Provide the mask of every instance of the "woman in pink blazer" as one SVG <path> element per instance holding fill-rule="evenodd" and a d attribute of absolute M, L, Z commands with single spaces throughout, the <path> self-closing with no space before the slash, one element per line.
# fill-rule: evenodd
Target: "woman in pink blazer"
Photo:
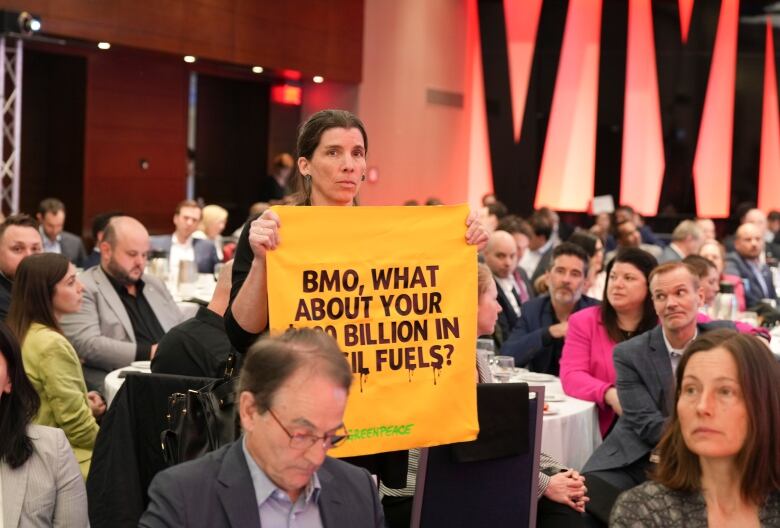
<path fill-rule="evenodd" d="M 583 400 L 596 402 L 598 408 L 601 435 L 605 437 L 616 417 L 622 413 L 615 386 L 616 376 L 613 363 L 613 349 L 616 344 L 653 328 L 657 323 L 657 317 L 648 290 L 648 276 L 658 261 L 650 254 L 637 248 L 626 248 L 619 251 L 607 267 L 603 305 L 590 307 L 579 311 L 570 316 L 560 364 L 560 375 L 563 388 L 566 394 Z"/>

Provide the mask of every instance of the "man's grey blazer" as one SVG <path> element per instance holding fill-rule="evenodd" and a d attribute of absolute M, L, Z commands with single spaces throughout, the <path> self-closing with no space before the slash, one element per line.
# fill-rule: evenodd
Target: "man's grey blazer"
<path fill-rule="evenodd" d="M 82 267 L 86 261 L 87 255 L 81 238 L 74 234 L 64 231 L 60 232 L 60 244 L 61 254 L 65 255 L 76 267 Z"/>
<path fill-rule="evenodd" d="M 79 277 L 84 286 L 82 307 L 79 312 L 64 315 L 60 322 L 62 330 L 74 347 L 85 367 L 98 369 L 106 372 L 129 365 L 136 357 L 136 342 L 131 320 L 117 292 L 100 265 L 83 271 Z M 165 332 L 183 320 L 183 316 L 168 290 L 160 280 L 146 273 L 143 277 L 144 285 L 143 294 Z"/>
<path fill-rule="evenodd" d="M 177 527 L 202 528 L 239 528 L 260 526 L 259 512 L 253 484 L 242 446 L 242 438 L 232 443 L 193 461 L 182 463 L 157 474 L 149 487 L 149 505 L 139 522 L 139 527 L 150 528 Z M 375 484 L 367 471 L 339 460 L 327 457 L 317 473 L 322 488 L 318 501 L 323 527 L 328 528 L 371 528 L 384 526 L 384 517 Z"/>
<path fill-rule="evenodd" d="M 28 425 L 27 433 L 33 444 L 33 452 L 29 459 L 20 467 L 13 469 L 5 462 L 0 462 L 0 479 L 2 486 L 2 524 L 6 527 L 48 528 L 54 526 L 64 526 L 78 528 L 84 528 L 89 525 L 87 517 L 87 496 L 84 481 L 77 461 L 65 435 L 61 429 L 36 425 Z"/>
<path fill-rule="evenodd" d="M 662 333 L 663 328 L 659 325 L 651 330 L 615 346 L 613 356 L 617 378 L 616 387 L 623 412 L 613 430 L 591 456 L 583 468 L 582 473 L 616 469 L 632 464 L 652 451 L 659 441 L 667 419 L 671 413 L 674 402 L 675 384 L 671 361 Z M 699 334 L 718 328 L 736 328 L 730 321 L 713 321 L 696 325 Z"/>
<path fill-rule="evenodd" d="M 194 238 L 192 240 L 194 257 L 199 273 L 213 273 L 215 265 L 220 261 L 214 243 L 210 240 Z M 150 244 L 152 249 L 169 255 L 172 243 L 172 235 L 158 235 L 150 237 Z"/>

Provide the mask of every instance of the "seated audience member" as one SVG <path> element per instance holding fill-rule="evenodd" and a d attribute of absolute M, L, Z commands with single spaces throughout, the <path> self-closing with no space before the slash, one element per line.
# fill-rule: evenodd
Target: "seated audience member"
<path fill-rule="evenodd" d="M 41 201 L 38 206 L 37 219 L 39 223 L 40 234 L 43 241 L 43 251 L 63 254 L 78 267 L 82 267 L 86 258 L 86 253 L 81 237 L 63 230 L 66 213 L 64 203 L 57 198 L 48 198 Z"/>
<path fill-rule="evenodd" d="M 502 309 L 494 335 L 496 343 L 500 346 L 507 338 L 514 327 L 521 312 L 520 306 L 530 299 L 527 276 L 522 268 L 519 268 L 520 280 L 516 279 L 514 272 L 518 270 L 517 265 L 516 243 L 512 236 L 503 231 L 494 231 L 489 237 L 487 245 L 483 251 L 485 263 L 491 271 L 497 287 L 497 299 Z"/>
<path fill-rule="evenodd" d="M 103 379 L 109 371 L 129 365 L 132 361 L 152 359 L 161 338 L 169 329 L 183 320 L 182 314 L 164 284 L 154 276 L 144 274 L 149 244 L 149 236 L 144 226 L 131 216 L 113 217 L 106 228 L 100 246 L 101 264 L 80 274 L 84 287 L 82 308 L 76 313 L 66 314 L 61 321 L 63 331 L 75 348 L 82 361 L 88 387 L 97 388 L 102 386 Z"/>
<path fill-rule="evenodd" d="M 717 240 L 716 229 L 715 225 L 712 219 L 706 218 L 697 218 L 695 221 L 702 233 L 703 239 L 703 243 L 713 240 Z"/>
<path fill-rule="evenodd" d="M 585 295 L 600 301 L 603 297 L 606 280 L 606 273 L 604 269 L 604 246 L 602 242 L 598 237 L 587 231 L 579 230 L 573 233 L 567 241 L 577 245 L 583 249 L 589 258 L 588 265 L 588 273 L 585 284 Z"/>
<path fill-rule="evenodd" d="M 238 393 L 238 410 L 244 435 L 234 442 L 196 460 L 180 464 L 157 474 L 149 488 L 149 505 L 138 525 L 142 527 L 213 527 L 287 526 L 293 517 L 296 525 L 384 527 L 383 513 L 374 481 L 367 471 L 326 455 L 329 449 L 347 440 L 347 431 L 342 420 L 352 379 L 350 368 L 336 342 L 324 332 L 308 329 L 288 330 L 280 336 L 263 338 L 250 348 L 241 370 Z"/>
<path fill-rule="evenodd" d="M 528 248 L 520 259 L 519 265 L 523 268 L 528 276 L 534 281 L 537 270 L 543 258 L 552 248 L 553 244 L 550 238 L 552 234 L 552 226 L 547 218 L 535 213 L 530 219 L 529 224 L 533 233 Z M 541 265 L 543 266 L 538 274 L 541 275 L 546 269 L 546 265 Z"/>
<path fill-rule="evenodd" d="M 549 295 L 545 295 L 523 304 L 521 316 L 511 333 L 500 349 L 500 354 L 513 356 L 517 365 L 527 367 L 532 371 L 551 374 L 557 376 L 559 372 L 559 364 L 570 315 L 584 308 L 598 304 L 596 300 L 582 295 L 587 274 L 588 260 L 587 255 L 582 248 L 574 244 L 566 242 L 559 245 L 553 250 L 551 263 L 547 276 Z"/>
<path fill-rule="evenodd" d="M 775 287 L 771 273 L 766 264 L 761 263 L 760 258 L 764 246 L 764 242 L 760 230 L 753 223 L 745 223 L 738 228 L 734 240 L 735 252 L 728 254 L 726 261 L 726 273 L 739 276 L 742 280 L 745 288 L 745 301 L 748 308 L 755 306 L 764 298 L 777 299 Z"/>
<path fill-rule="evenodd" d="M 731 275 L 724 272 L 725 267 L 726 255 L 724 246 L 716 240 L 710 240 L 704 242 L 699 252 L 699 255 L 711 261 L 716 267 L 719 272 L 719 280 L 722 282 L 727 282 L 733 286 L 735 298 L 736 297 L 739 311 L 746 311 L 744 288 L 742 280 L 739 276 Z"/>
<path fill-rule="evenodd" d="M 671 413 L 670 400 L 675 391 L 674 374 L 684 348 L 700 334 L 719 327 L 734 328 L 734 323 L 728 321 L 696 322 L 701 301 L 698 278 L 690 268 L 681 262 L 670 262 L 655 268 L 650 275 L 650 294 L 661 325 L 614 347 L 614 365 L 617 377 L 616 385 L 622 412 L 614 428 L 585 464 L 583 471 L 589 484 L 591 500 L 588 505 L 588 511 L 603 522 L 607 522 L 613 505 L 619 493 L 645 482 L 647 470 L 651 467 L 651 453 L 657 446 L 664 426 Z"/>
<path fill-rule="evenodd" d="M 103 238 L 103 233 L 111 218 L 118 216 L 124 216 L 124 213 L 117 211 L 113 211 L 111 212 L 101 213 L 92 218 L 92 236 L 94 243 L 92 251 L 87 257 L 82 267 L 87 269 L 97 265 L 100 263 L 100 244 Z"/>
<path fill-rule="evenodd" d="M 608 252 L 605 257 L 605 261 L 608 262 L 614 258 L 617 250 L 630 247 L 641 249 L 651 254 L 656 259 L 660 258 L 663 250 L 658 246 L 651 244 L 644 243 L 640 232 L 637 228 L 635 223 L 629 220 L 623 220 L 615 224 L 616 249 Z"/>
<path fill-rule="evenodd" d="M 210 240 L 215 246 L 219 262 L 223 262 L 223 242 L 222 233 L 225 229 L 228 217 L 228 211 L 221 206 L 212 204 L 204 207 L 202 211 L 202 218 L 197 230 L 193 235 L 194 238 Z"/>
<path fill-rule="evenodd" d="M 671 243 L 664 248 L 659 260 L 660 265 L 662 263 L 680 261 L 689 255 L 696 255 L 700 248 L 704 239 L 702 232 L 698 225 L 692 220 L 684 220 L 673 230 L 671 238 Z"/>
<path fill-rule="evenodd" d="M 627 220 L 632 222 L 640 232 L 641 238 L 644 243 L 662 248 L 666 245 L 665 242 L 658 238 L 649 226 L 646 225 L 642 216 L 638 213 L 630 205 L 620 205 L 615 211 L 615 225 L 623 221 Z"/>
<path fill-rule="evenodd" d="M 209 240 L 194 238 L 193 235 L 201 221 L 202 211 L 197 202 L 190 200 L 184 200 L 177 205 L 173 220 L 175 231 L 172 235 L 160 235 L 151 237 L 150 241 L 152 250 L 168 255 L 171 273 L 177 276 L 181 260 L 195 261 L 199 273 L 213 273 L 215 264 L 219 262 L 216 249 L 213 242 Z"/>
<path fill-rule="evenodd" d="M 79 359 L 74 349 L 62 333 L 58 322 L 64 314 L 77 312 L 81 305 L 83 288 L 76 275 L 76 268 L 64 255 L 46 253 L 27 257 L 20 264 L 17 272 L 7 324 L 22 344 L 22 356 L 26 373 L 42 402 L 35 419 L 36 423 L 63 429 L 80 465 L 83 476 L 87 475 L 98 430 L 96 419 L 105 412 L 106 406 L 100 394 L 87 391 Z"/>
<path fill-rule="evenodd" d="M 499 201 L 495 201 L 481 209 L 480 214 L 483 216 L 482 223 L 489 233 L 491 233 L 496 230 L 498 225 L 502 219 L 508 215 L 508 211 L 505 205 Z"/>
<path fill-rule="evenodd" d="M 87 498 L 85 486 L 78 464 L 62 430 L 30 423 L 40 407 L 40 398 L 24 372 L 21 353 L 16 338 L 4 324 L 0 323 L 0 439 L 0 482 L 2 494 L 0 498 L 0 524 L 7 527 L 54 526 L 85 528 L 89 525 L 87 517 Z"/>
<path fill-rule="evenodd" d="M 486 207 L 492 203 L 496 203 L 497 199 L 494 193 L 490 192 L 483 195 L 481 201 L 483 207 Z"/>
<path fill-rule="evenodd" d="M 780 244 L 780 211 L 772 210 L 767 216 L 767 228 L 772 234 L 772 241 L 776 244 Z"/>
<path fill-rule="evenodd" d="M 270 207 L 270 204 L 266 202 L 256 202 L 250 206 L 248 217 L 246 222 L 236 229 L 231 235 L 232 238 L 238 240 L 240 237 L 244 227 L 244 225 L 248 225 L 250 221 L 260 216 L 266 210 Z M 414 205 L 419 205 L 415 203 Z"/>
<path fill-rule="evenodd" d="M 200 306 L 195 317 L 187 320 L 170 329 L 161 339 L 151 364 L 151 368 L 154 373 L 174 374 L 199 377 L 223 377 L 226 363 L 231 350 L 235 353 L 225 331 L 223 315 L 228 305 L 231 285 L 232 260 L 220 274 L 212 299 L 207 307 Z"/>
<path fill-rule="evenodd" d="M 6 319 L 11 300 L 12 285 L 18 265 L 22 259 L 30 255 L 42 252 L 42 241 L 36 221 L 25 213 L 8 216 L 0 226 L 0 320 Z"/>
<path fill-rule="evenodd" d="M 699 255 L 689 255 L 681 261 L 689 266 L 695 273 L 699 279 L 700 287 L 702 295 L 702 304 L 699 311 L 704 314 L 709 314 L 709 310 L 716 296 L 719 291 L 720 275 L 717 268 L 713 262 Z"/>
<path fill-rule="evenodd" d="M 551 238 L 553 247 L 566 240 L 573 234 L 574 230 L 572 226 L 561 221 L 557 212 L 550 208 L 545 206 L 538 209 L 537 213 L 547 219 L 552 227 Z M 548 269 L 546 263 L 544 269 Z"/>
<path fill-rule="evenodd" d="M 775 235 L 768 227 L 767 215 L 761 210 L 756 208 L 752 208 L 747 211 L 744 216 L 744 223 L 751 223 L 758 227 L 761 235 L 764 241 L 764 251 L 762 260 L 769 265 L 776 265 L 780 256 L 780 246 L 774 242 Z"/>
<path fill-rule="evenodd" d="M 529 246 L 530 240 L 533 235 L 533 231 L 527 222 L 518 216 L 510 214 L 502 218 L 497 227 L 497 230 L 504 231 L 510 234 L 514 238 L 517 247 L 518 269 L 523 269 L 518 266 L 520 260 Z"/>
<path fill-rule="evenodd" d="M 600 239 L 606 250 L 607 246 L 607 240 L 612 238 L 610 246 L 613 250 L 615 243 L 612 234 L 612 223 L 611 214 L 604 212 L 597 214 L 594 218 L 594 224 L 590 227 L 589 231 Z"/>
<path fill-rule="evenodd" d="M 657 324 L 657 318 L 648 291 L 648 277 L 658 263 L 652 255 L 637 248 L 622 249 L 607 265 L 605 295 L 601 305 L 583 309 L 570 317 L 560 363 L 561 383 L 566 394 L 583 400 L 595 402 L 598 408 L 600 432 L 605 437 L 622 411 L 615 386 L 616 378 L 613 357 L 613 350 L 616 344 L 654 328 Z"/>
<path fill-rule="evenodd" d="M 659 461 L 652 473 L 651 480 L 622 494 L 613 508 L 610 525 L 618 528 L 635 526 L 668 528 L 696 526 L 780 526 L 780 459 L 777 452 L 777 430 L 780 423 L 780 366 L 765 345 L 757 338 L 726 330 L 716 330 L 701 336 L 687 347 L 676 373 L 676 389 L 671 419 L 658 446 Z"/>
<path fill-rule="evenodd" d="M 290 193 L 289 184 L 289 179 L 293 172 L 294 161 L 292 156 L 288 153 L 284 152 L 279 154 L 274 157 L 272 162 L 271 173 L 261 180 L 258 193 L 257 200 L 264 202 L 280 202 L 284 197 Z"/>

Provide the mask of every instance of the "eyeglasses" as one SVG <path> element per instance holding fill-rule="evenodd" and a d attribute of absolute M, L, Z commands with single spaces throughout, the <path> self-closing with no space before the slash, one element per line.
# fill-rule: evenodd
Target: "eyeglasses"
<path fill-rule="evenodd" d="M 290 439 L 289 446 L 294 449 L 304 450 L 309 448 L 319 441 L 320 441 L 325 449 L 341 446 L 348 438 L 347 429 L 343 426 L 335 433 L 319 436 L 311 434 L 299 433 L 294 434 L 290 433 L 270 408 L 268 411 L 280 427 L 287 435 Z"/>

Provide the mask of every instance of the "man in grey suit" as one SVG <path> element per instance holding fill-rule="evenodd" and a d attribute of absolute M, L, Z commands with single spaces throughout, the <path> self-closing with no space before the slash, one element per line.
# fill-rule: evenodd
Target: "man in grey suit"
<path fill-rule="evenodd" d="M 67 257 L 75 266 L 82 267 L 87 257 L 81 237 L 63 230 L 66 212 L 64 203 L 57 198 L 48 198 L 40 201 L 36 217 L 40 225 L 40 231 L 43 242 L 43 248 L 44 252 L 60 253 Z"/>
<path fill-rule="evenodd" d="M 673 262 L 680 261 L 689 255 L 697 255 L 704 240 L 704 236 L 702 230 L 696 222 L 692 220 L 684 220 L 677 225 L 672 233 L 671 242 L 663 251 L 659 259 L 659 263 Z"/>
<path fill-rule="evenodd" d="M 699 334 L 714 328 L 726 327 L 734 328 L 733 322 L 715 321 L 703 324 L 697 324 L 697 313 L 702 301 L 698 276 L 683 262 L 671 262 L 655 268 L 649 276 L 650 292 L 661 324 L 654 329 L 616 345 L 613 353 L 617 379 L 616 386 L 622 412 L 614 428 L 589 459 L 583 469 L 591 500 L 587 506 L 589 512 L 604 522 L 608 522 L 610 511 L 619 493 L 644 482 L 653 461 L 651 454 L 658 442 L 667 419 L 671 414 L 675 391 L 674 372 L 684 349 Z"/>
<path fill-rule="evenodd" d="M 178 527 L 231 528 L 291 526 L 332 528 L 385 526 L 376 486 L 367 471 L 326 455 L 328 450 L 347 440 L 343 416 L 352 379 L 351 371 L 335 341 L 325 333 L 309 329 L 299 329 L 259 341 L 249 350 L 241 371 L 238 392 L 238 410 L 244 435 L 238 440 L 201 458 L 172 467 L 156 475 L 149 488 L 149 505 L 138 525 L 147 528 Z"/>
<path fill-rule="evenodd" d="M 144 274 L 149 246 L 149 236 L 144 226 L 136 219 L 125 216 L 113 217 L 104 233 L 100 248 L 101 264 L 83 272 L 79 277 L 84 286 L 82 307 L 78 312 L 64 315 L 60 322 L 64 333 L 74 346 L 82 362 L 88 388 L 99 389 L 105 376 L 109 371 L 126 366 L 136 360 L 148 360 L 154 355 L 159 339 L 171 328 L 183 320 L 181 312 L 165 286 L 159 279 Z"/>
<path fill-rule="evenodd" d="M 177 205 L 173 220 L 175 231 L 172 235 L 159 235 L 151 237 L 151 246 L 153 250 L 166 254 L 169 259 L 171 273 L 177 274 L 180 260 L 189 260 L 195 262 L 200 273 L 213 273 L 215 265 L 220 261 L 214 243 L 209 240 L 192 237 L 197 229 L 202 216 L 202 209 L 197 202 L 190 200 L 184 200 Z"/>

